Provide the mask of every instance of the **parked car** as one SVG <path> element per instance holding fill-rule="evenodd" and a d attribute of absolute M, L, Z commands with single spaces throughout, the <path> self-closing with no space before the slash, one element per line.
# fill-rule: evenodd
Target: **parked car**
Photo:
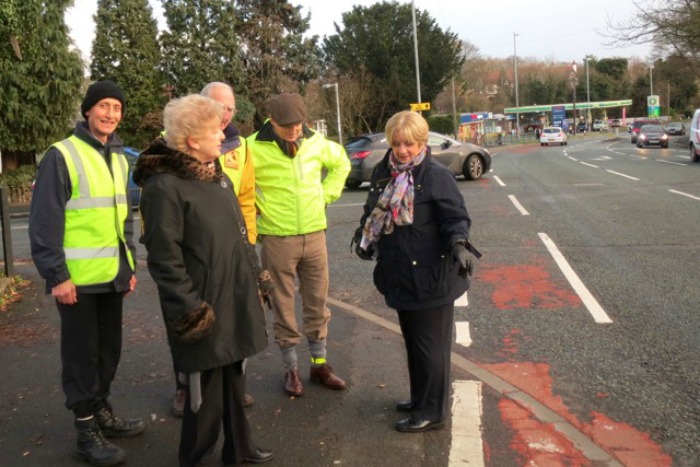
<path fill-rule="evenodd" d="M 689 129 L 689 142 L 690 158 L 691 162 L 700 162 L 700 153 L 697 152 L 700 151 L 700 109 L 696 109 L 693 116 Z"/>
<path fill-rule="evenodd" d="M 638 138 L 638 134 L 642 126 L 647 125 L 660 125 L 660 121 L 656 119 L 636 119 L 631 125 L 629 130 L 631 137 L 631 144 L 635 144 Z"/>
<path fill-rule="evenodd" d="M 668 148 L 668 136 L 661 125 L 655 124 L 649 124 L 641 127 L 637 136 L 636 147 L 641 148 L 650 145 L 658 145 L 663 148 Z"/>
<path fill-rule="evenodd" d="M 139 156 L 140 151 L 131 147 L 124 147 L 124 153 L 126 158 L 129 165 L 129 176 L 128 185 L 129 195 L 131 202 L 132 208 L 137 209 L 139 205 L 141 189 L 137 186 L 133 180 L 132 174 Z"/>
<path fill-rule="evenodd" d="M 579 134 L 580 133 L 586 132 L 588 127 L 587 126 L 586 122 L 579 122 L 577 125 L 576 130 Z"/>
<path fill-rule="evenodd" d="M 567 145 L 567 136 L 561 127 L 545 127 L 540 137 L 540 142 L 541 146 L 549 145 L 551 143 L 558 143 L 561 145 Z"/>
<path fill-rule="evenodd" d="M 615 128 L 621 127 L 622 125 L 622 123 L 620 119 L 612 119 L 610 123 L 610 127 Z"/>
<path fill-rule="evenodd" d="M 685 135 L 686 133 L 686 129 L 684 124 L 679 122 L 672 122 L 665 126 L 665 130 L 668 135 Z"/>
<path fill-rule="evenodd" d="M 489 171 L 491 166 L 491 155 L 485 148 L 469 143 L 458 141 L 441 134 L 430 131 L 428 145 L 430 146 L 432 157 L 437 161 L 448 167 L 456 175 L 463 175 L 466 180 L 477 180 L 485 173 Z M 364 182 L 370 181 L 373 169 L 383 158 L 390 147 L 384 133 L 375 133 L 355 137 L 346 142 L 344 146 L 351 162 L 351 169 L 345 184 L 349 188 L 357 188 Z"/>
<path fill-rule="evenodd" d="M 608 127 L 607 123 L 605 121 L 601 120 L 595 120 L 593 123 L 592 127 L 592 131 L 607 131 Z"/>

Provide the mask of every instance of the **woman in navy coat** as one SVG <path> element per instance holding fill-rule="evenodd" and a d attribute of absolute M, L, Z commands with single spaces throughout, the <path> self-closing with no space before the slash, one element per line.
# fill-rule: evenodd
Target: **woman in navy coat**
<path fill-rule="evenodd" d="M 403 432 L 418 432 L 443 428 L 449 409 L 451 350 L 454 314 L 454 301 L 468 289 L 474 257 L 478 253 L 469 243 L 470 218 L 453 174 L 445 167 L 431 158 L 428 142 L 428 124 L 420 114 L 404 110 L 392 116 L 386 126 L 386 136 L 391 147 L 374 171 L 360 226 L 355 233 L 356 253 L 363 259 L 376 259 L 374 283 L 389 307 L 396 309 L 406 348 L 410 383 L 410 399 L 397 403 L 396 410 L 410 413 L 409 417 L 396 422 L 396 430 Z"/>

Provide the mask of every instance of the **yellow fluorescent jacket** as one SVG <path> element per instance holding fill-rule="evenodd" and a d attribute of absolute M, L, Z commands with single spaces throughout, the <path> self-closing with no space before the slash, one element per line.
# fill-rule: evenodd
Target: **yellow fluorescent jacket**
<path fill-rule="evenodd" d="M 73 135 L 67 139 L 54 144 L 63 156 L 69 173 L 72 188 L 71 197 L 66 204 L 66 221 L 63 247 L 65 252 L 67 266 L 74 284 L 79 285 L 90 285 L 110 282 L 116 277 L 119 269 L 119 255 L 120 243 L 124 246 L 130 266 L 134 269 L 134 260 L 126 243 L 124 232 L 124 224 L 128 211 L 126 188 L 128 180 L 128 164 L 123 154 L 111 153 L 111 172 L 103 156 L 96 149 Z"/>

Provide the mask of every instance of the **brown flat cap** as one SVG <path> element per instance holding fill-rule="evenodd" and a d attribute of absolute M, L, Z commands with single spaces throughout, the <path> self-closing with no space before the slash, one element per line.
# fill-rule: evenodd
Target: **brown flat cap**
<path fill-rule="evenodd" d="M 281 126 L 287 126 L 306 122 L 306 108 L 302 96 L 297 93 L 283 93 L 271 98 L 268 103 L 271 119 Z"/>

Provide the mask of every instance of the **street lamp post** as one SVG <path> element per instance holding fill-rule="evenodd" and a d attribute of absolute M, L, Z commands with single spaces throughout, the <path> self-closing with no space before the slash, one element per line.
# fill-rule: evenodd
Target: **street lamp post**
<path fill-rule="evenodd" d="M 417 102 L 420 103 L 422 102 L 421 97 L 419 63 L 418 43 L 417 34 L 417 28 L 415 10 L 415 4 L 414 0 L 412 0 L 412 15 L 413 27 L 414 45 L 415 63 L 416 75 L 417 97 Z"/>
<path fill-rule="evenodd" d="M 654 65 L 652 62 L 649 66 L 650 82 L 650 95 L 654 95 L 653 88 L 653 78 L 652 71 L 654 67 Z"/>
<path fill-rule="evenodd" d="M 591 115 L 590 92 L 589 69 L 589 57 L 588 54 L 585 58 L 586 64 L 586 79 L 587 101 L 587 125 L 591 125 Z"/>
<path fill-rule="evenodd" d="M 576 87 L 578 84 L 578 80 L 575 67 L 575 63 L 568 78 L 570 84 L 572 88 L 573 102 L 573 122 L 572 127 L 573 125 L 572 131 L 575 136 L 576 133 L 577 126 L 576 109 Z"/>
<path fill-rule="evenodd" d="M 335 88 L 336 110 L 337 123 L 338 135 L 338 140 L 339 144 L 343 145 L 342 138 L 342 128 L 341 123 L 340 104 L 339 99 L 338 82 L 335 83 L 322 85 L 323 89 L 327 89 L 332 87 Z"/>
<path fill-rule="evenodd" d="M 518 80 L 517 54 L 516 43 L 516 38 L 518 35 L 517 33 L 513 33 L 514 43 L 514 69 L 515 91 L 516 118 L 516 134 L 519 138 L 519 101 Z"/>

